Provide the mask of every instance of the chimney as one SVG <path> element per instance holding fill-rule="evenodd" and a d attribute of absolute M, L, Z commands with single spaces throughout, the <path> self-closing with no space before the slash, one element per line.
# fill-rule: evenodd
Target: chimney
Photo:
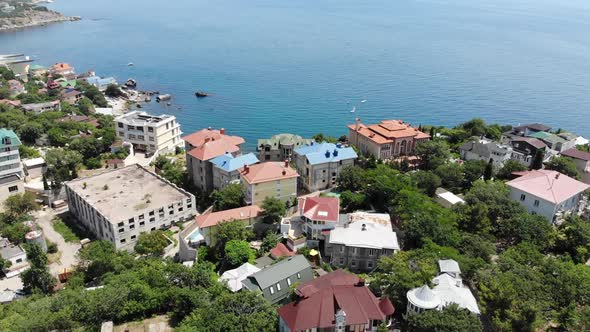
<path fill-rule="evenodd" d="M 204 142 L 204 143 L 208 143 L 210 140 L 210 138 L 209 137 L 205 137 Z"/>
<path fill-rule="evenodd" d="M 325 154 L 325 157 L 328 158 L 330 157 L 330 152 L 328 149 Z"/>
<path fill-rule="evenodd" d="M 555 176 L 555 179 L 558 179 L 561 173 L 558 172 Z"/>
<path fill-rule="evenodd" d="M 223 135 L 225 134 L 225 128 L 221 128 L 220 130 L 220 134 Z"/>
<path fill-rule="evenodd" d="M 248 165 L 244 165 L 243 173 L 246 174 L 250 173 L 249 172 L 249 167 Z"/>
<path fill-rule="evenodd" d="M 365 285 L 365 279 L 361 278 L 360 277 L 358 281 L 355 285 L 355 286 L 360 287 L 366 286 Z"/>
<path fill-rule="evenodd" d="M 287 170 L 283 169 L 282 174 L 284 176 L 285 176 L 287 172 L 285 171 Z"/>
<path fill-rule="evenodd" d="M 207 129 L 210 131 L 211 129 L 212 131 L 212 127 L 210 125 Z"/>
<path fill-rule="evenodd" d="M 334 157 L 337 157 L 338 155 L 338 149 L 334 149 L 333 154 Z"/>
<path fill-rule="evenodd" d="M 355 120 L 355 131 L 358 131 L 360 127 L 360 123 L 361 119 L 357 117 Z"/>
<path fill-rule="evenodd" d="M 366 231 L 367 230 L 366 225 L 367 224 L 362 224 L 361 232 L 362 231 Z"/>
<path fill-rule="evenodd" d="M 289 167 L 289 161 L 288 160 L 284 160 L 284 167 L 287 168 Z"/>

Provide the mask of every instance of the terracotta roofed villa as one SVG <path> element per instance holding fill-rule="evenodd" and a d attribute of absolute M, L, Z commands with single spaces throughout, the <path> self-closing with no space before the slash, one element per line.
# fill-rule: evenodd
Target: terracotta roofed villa
<path fill-rule="evenodd" d="M 249 166 L 245 165 L 240 174 L 246 193 L 246 202 L 249 204 L 260 204 L 267 197 L 275 197 L 285 202 L 297 196 L 297 178 L 299 175 L 296 170 L 290 167 L 288 161 L 284 162 L 266 162 Z"/>

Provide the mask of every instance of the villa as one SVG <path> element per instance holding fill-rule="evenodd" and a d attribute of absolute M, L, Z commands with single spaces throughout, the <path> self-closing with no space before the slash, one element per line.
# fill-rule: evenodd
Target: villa
<path fill-rule="evenodd" d="M 300 215 L 300 218 L 303 223 L 302 230 L 307 236 L 308 240 L 317 241 L 321 239 L 325 239 L 325 233 L 335 228 L 339 221 L 340 216 L 339 209 L 339 198 L 333 197 L 301 197 L 298 201 L 298 211 Z"/>
<path fill-rule="evenodd" d="M 353 166 L 355 161 L 358 157 L 356 153 L 352 147 L 346 147 L 340 144 L 326 143 L 316 143 L 312 142 L 308 145 L 302 146 L 294 150 L 294 158 L 297 169 L 300 175 L 300 182 L 305 189 L 310 192 L 321 190 L 328 189 L 336 185 L 336 180 L 342 169 L 347 166 Z"/>
<path fill-rule="evenodd" d="M 85 78 L 86 82 L 96 87 L 101 92 L 106 90 L 109 85 L 113 84 L 117 85 L 117 81 L 112 77 L 103 78 L 96 76 L 93 76 Z"/>
<path fill-rule="evenodd" d="M 57 63 L 49 67 L 49 73 L 54 76 L 56 75 L 60 75 L 69 79 L 71 79 L 75 78 L 75 68 L 70 65 L 66 63 Z"/>
<path fill-rule="evenodd" d="M 251 205 L 260 204 L 268 197 L 274 197 L 284 202 L 291 200 L 297 197 L 297 179 L 299 175 L 296 170 L 290 167 L 288 161 L 283 162 L 266 162 L 249 166 L 244 166 L 240 174 L 246 195 L 246 202 Z"/>
<path fill-rule="evenodd" d="M 462 145 L 459 149 L 462 160 L 479 160 L 487 162 L 491 159 L 494 167 L 498 169 L 502 167 L 506 161 L 511 159 L 512 153 L 512 147 L 499 144 L 487 139 L 479 139 L 481 140 L 468 142 Z"/>
<path fill-rule="evenodd" d="M 578 171 L 581 175 L 583 182 L 590 184 L 590 153 L 588 152 L 578 150 L 574 148 L 573 149 L 569 149 L 562 152 L 560 155 L 568 157 L 574 160 L 576 167 Z"/>
<path fill-rule="evenodd" d="M 213 165 L 213 186 L 215 190 L 219 190 L 232 183 L 240 183 L 240 169 L 244 167 L 253 165 L 259 162 L 254 153 L 250 153 L 243 155 L 235 156 L 230 153 L 228 153 L 209 160 Z"/>
<path fill-rule="evenodd" d="M 314 140 L 304 138 L 298 135 L 284 133 L 275 135 L 268 139 L 258 139 L 257 152 L 259 152 L 259 159 L 263 161 L 282 161 L 291 159 L 294 150 L 299 147 L 311 144 Z"/>

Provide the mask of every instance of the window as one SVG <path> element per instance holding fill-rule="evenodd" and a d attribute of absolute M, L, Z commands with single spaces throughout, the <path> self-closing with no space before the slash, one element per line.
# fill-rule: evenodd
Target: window
<path fill-rule="evenodd" d="M 149 214 L 149 216 L 154 216 L 155 214 L 155 212 L 154 211 L 150 211 Z"/>
<path fill-rule="evenodd" d="M 14 192 L 18 192 L 18 186 L 11 186 L 8 188 L 10 193 Z"/>
<path fill-rule="evenodd" d="M 154 129 L 152 127 L 148 127 L 148 132 L 153 133 Z"/>
<path fill-rule="evenodd" d="M 146 138 L 142 135 L 138 135 L 138 139 L 140 140 L 144 140 Z"/>
<path fill-rule="evenodd" d="M 20 258 L 16 260 L 16 263 L 21 263 L 22 262 L 22 258 Z"/>
<path fill-rule="evenodd" d="M 153 217 L 149 219 L 150 224 L 151 222 L 155 222 L 155 217 Z"/>
<path fill-rule="evenodd" d="M 151 230 L 151 231 L 155 231 L 156 229 L 156 227 L 152 227 Z"/>
<path fill-rule="evenodd" d="M 129 228 L 129 229 L 133 229 L 136 227 L 134 225 L 130 225 Z"/>
<path fill-rule="evenodd" d="M 192 207 L 192 204 L 188 204 L 187 207 L 189 209 L 193 208 Z"/>
<path fill-rule="evenodd" d="M 358 248 L 354 247 L 352 251 L 353 251 L 353 255 L 354 253 L 356 256 Z"/>
<path fill-rule="evenodd" d="M 270 290 L 271 295 L 275 294 L 274 293 L 274 289 L 271 285 Z"/>
<path fill-rule="evenodd" d="M 290 278 L 287 278 L 287 283 L 290 287 L 291 286 L 291 282 Z"/>
<path fill-rule="evenodd" d="M 341 244 L 340 249 L 340 253 L 344 253 L 344 249 L 345 249 L 343 244 L 342 246 Z"/>
<path fill-rule="evenodd" d="M 131 217 L 128 221 L 130 222 L 128 223 L 134 223 L 134 219 L 132 218 Z"/>
<path fill-rule="evenodd" d="M 521 194 L 520 199 L 520 201 L 525 201 L 526 197 L 526 195 L 525 194 Z"/>
<path fill-rule="evenodd" d="M 124 232 L 124 228 L 121 228 L 118 230 L 119 232 L 120 233 Z"/>
<path fill-rule="evenodd" d="M 538 207 L 540 203 L 539 200 L 535 200 L 534 202 L 534 206 L 537 207 Z"/>
<path fill-rule="evenodd" d="M 118 135 L 123 137 L 124 136 L 124 132 L 120 131 L 119 130 Z"/>
<path fill-rule="evenodd" d="M 128 137 L 130 139 L 135 139 L 136 136 L 133 134 L 129 134 Z"/>
<path fill-rule="evenodd" d="M 367 268 L 371 269 L 372 267 L 373 269 L 373 262 L 372 261 L 368 261 L 367 264 Z"/>
<path fill-rule="evenodd" d="M 144 220 L 144 218 L 145 218 L 143 214 L 141 215 L 139 215 L 138 219 L 140 220 Z"/>
<path fill-rule="evenodd" d="M 178 212 L 182 212 L 183 210 L 183 209 L 181 206 L 179 209 L 178 207 Z"/>
<path fill-rule="evenodd" d="M 124 226 L 124 222 L 119 222 L 117 226 L 120 227 Z"/>
<path fill-rule="evenodd" d="M 126 239 L 122 239 L 121 238 L 120 243 L 126 243 Z"/>
<path fill-rule="evenodd" d="M 352 260 L 351 262 L 351 266 L 354 267 L 356 267 L 356 261 Z"/>
<path fill-rule="evenodd" d="M 120 122 L 118 124 L 119 129 L 120 128 L 124 128 L 124 124 Z"/>
<path fill-rule="evenodd" d="M 131 241 L 132 240 L 136 239 L 136 235 L 132 235 L 131 237 Z"/>
<path fill-rule="evenodd" d="M 140 226 L 144 226 L 145 224 L 144 220 L 143 222 L 142 220 L 139 224 Z"/>
<path fill-rule="evenodd" d="M 281 288 L 280 283 L 277 283 L 277 285 L 276 283 L 277 291 L 281 291 Z"/>
<path fill-rule="evenodd" d="M 154 137 L 153 136 L 149 136 L 149 141 L 154 141 Z"/>

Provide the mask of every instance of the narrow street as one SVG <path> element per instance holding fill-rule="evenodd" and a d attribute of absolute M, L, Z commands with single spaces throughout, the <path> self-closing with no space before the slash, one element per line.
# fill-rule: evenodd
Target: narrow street
<path fill-rule="evenodd" d="M 62 236 L 57 232 L 54 229 L 51 221 L 55 215 L 54 211 L 50 209 L 43 211 L 39 211 L 34 214 L 37 220 L 38 225 L 42 228 L 46 239 L 57 244 L 59 253 L 61 253 L 61 256 L 58 262 L 53 263 L 49 265 L 50 271 L 53 275 L 57 276 L 57 274 L 64 272 L 64 270 L 72 267 L 77 264 L 77 253 L 81 247 L 79 243 L 67 243 Z"/>

